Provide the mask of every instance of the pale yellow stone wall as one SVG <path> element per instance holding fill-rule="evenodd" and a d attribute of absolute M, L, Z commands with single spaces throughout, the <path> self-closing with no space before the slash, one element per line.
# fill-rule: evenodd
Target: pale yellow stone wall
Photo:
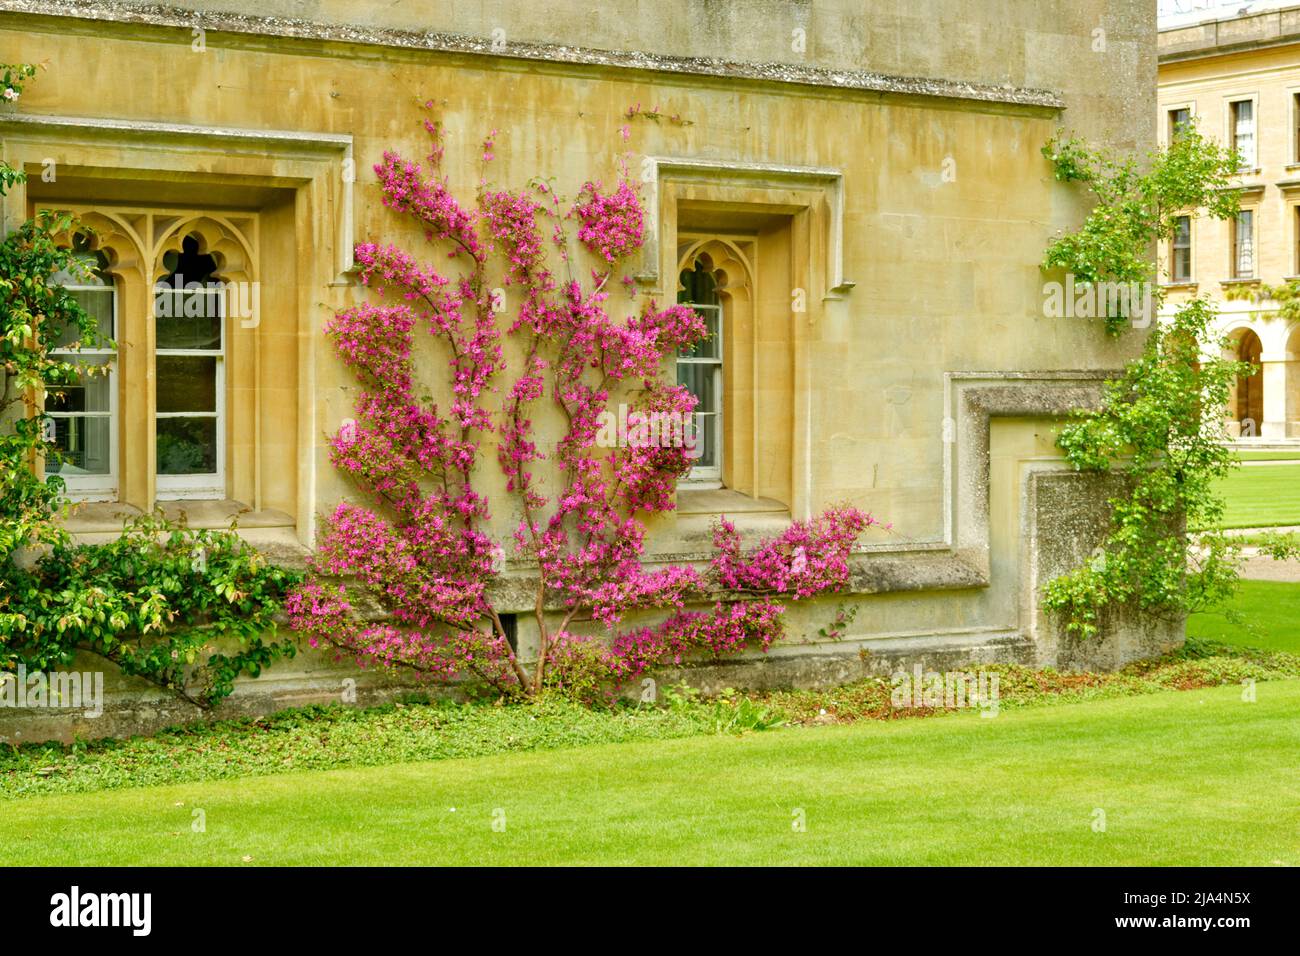
<path fill-rule="evenodd" d="M 1047 419 L 992 425 L 998 456 L 991 493 L 977 466 L 959 465 L 966 431 L 953 373 L 1036 374 L 1011 383 L 1035 398 L 1058 370 L 1104 374 L 1138 351 L 1140 332 L 1110 341 L 1094 322 L 1044 317 L 1039 262 L 1052 235 L 1080 221 L 1083 196 L 1054 180 L 1039 149 L 1060 125 L 1123 151 L 1153 140 L 1154 17 L 1140 0 L 1043 3 L 1032 0 L 914 0 L 882 3 L 658 2 L 519 4 L 203 3 L 202 14 L 142 14 L 128 4 L 98 5 L 100 20 L 77 19 L 78 4 L 0 0 L 0 61 L 42 61 L 49 66 L 17 107 L 18 114 L 120 121 L 124 131 L 60 130 L 0 120 L 4 149 L 38 173 L 42 156 L 57 159 L 66 191 L 32 185 L 33 201 L 119 201 L 248 208 L 262 223 L 260 272 L 281 282 L 268 303 L 280 319 L 262 337 L 260 440 L 267 454 L 262 505 L 290 515 L 293 534 L 309 542 L 315 516 L 350 491 L 328 462 L 324 441 L 349 416 L 355 384 L 319 332 L 331 313 L 365 297 L 338 274 L 342 253 L 354 240 L 419 240 L 415 232 L 381 206 L 371 166 L 388 147 L 418 159 L 427 151 L 419 104 L 432 99 L 447 131 L 446 171 L 471 202 L 483 135 L 498 128 L 492 179 L 513 187 L 544 171 L 571 195 L 588 178 L 612 179 L 626 109 L 635 103 L 690 122 L 632 122 L 633 168 L 644 158 L 714 164 L 710 173 L 662 167 L 653 252 L 641 293 L 672 299 L 677 229 L 757 236 L 761 273 L 755 303 L 759 361 L 747 374 L 760 395 L 749 422 L 764 444 L 736 446 L 751 488 L 785 509 L 758 511 L 746 526 L 759 530 L 847 501 L 894 525 L 871 536 L 869 552 L 893 563 L 884 584 L 854 625 L 857 638 L 978 640 L 980 635 L 1027 633 L 1021 508 L 1026 468 L 1055 460 Z M 655 521 L 653 550 L 664 555 L 704 551 L 710 508 Z M 310 133 L 310 144 L 228 139 L 228 130 Z M 706 200 L 720 189 L 747 216 L 733 229 Z M 427 384 L 437 395 L 445 357 L 427 342 Z M 806 313 L 792 314 L 786 273 L 812 293 Z M 961 516 L 981 495 L 991 503 L 989 527 Z M 490 454 L 483 470 L 485 490 L 501 490 Z M 209 131 L 132 129 L 142 123 L 213 128 Z M 504 503 L 495 510 L 502 536 L 514 520 Z M 354 159 L 357 182 L 345 190 L 342 165 Z M 423 40 L 426 30 L 459 34 L 462 40 Z M 499 56 L 490 47 L 498 28 L 507 46 Z"/>

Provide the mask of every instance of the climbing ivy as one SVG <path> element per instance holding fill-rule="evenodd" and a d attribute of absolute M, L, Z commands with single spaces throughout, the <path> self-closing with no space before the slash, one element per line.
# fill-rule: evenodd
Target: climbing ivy
<path fill-rule="evenodd" d="M 0 672 L 15 670 L 20 663 L 30 672 L 68 667 L 78 651 L 90 652 L 117 665 L 126 675 L 139 676 L 204 708 L 229 695 L 240 673 L 255 677 L 274 660 L 293 657 L 297 646 L 291 634 L 275 641 L 276 616 L 288 591 L 302 579 L 299 573 L 275 566 L 231 530 L 198 530 L 153 514 L 133 518 L 119 538 L 104 544 L 75 544 L 65 540 L 42 554 L 29 568 L 13 561 L 0 568 L 0 589 L 11 630 L 0 641 Z"/>
<path fill-rule="evenodd" d="M 288 590 L 300 580 L 297 573 L 273 567 L 233 531 L 196 531 L 158 516 L 145 516 L 130 524 L 120 538 L 105 544 L 75 544 L 59 519 L 71 509 L 58 474 L 42 475 L 39 463 L 60 453 L 47 439 L 40 397 L 46 387 L 82 381 L 107 369 L 80 361 L 76 353 L 54 352 L 54 344 L 72 339 L 84 346 L 104 344 L 93 320 L 68 289 L 50 280 L 57 272 L 80 276 L 86 268 L 66 239 L 75 234 L 94 234 L 69 214 L 42 212 L 0 240 L 0 675 L 22 667 L 31 672 L 71 665 L 76 652 L 90 652 L 118 665 L 125 674 L 142 677 L 205 707 L 230 694 L 239 674 L 257 675 L 264 666 L 295 651 L 293 638 L 274 640 L 275 620 Z M 0 65 L 0 98 L 13 103 L 36 72 L 32 65 Z M 0 197 L 24 178 L 24 172 L 0 161 Z"/>
<path fill-rule="evenodd" d="M 1229 219 L 1238 211 L 1239 192 L 1231 187 L 1237 164 L 1235 153 L 1202 136 L 1194 125 L 1184 125 L 1167 148 L 1154 150 L 1141 161 L 1135 157 L 1118 157 L 1114 152 L 1090 147 L 1081 140 L 1058 132 L 1042 149 L 1058 181 L 1083 184 L 1092 194 L 1094 205 L 1078 229 L 1057 237 L 1047 248 L 1042 266 L 1046 270 L 1060 269 L 1073 276 L 1076 284 L 1113 283 L 1154 283 L 1155 270 L 1151 255 L 1153 243 L 1173 237 L 1177 217 L 1203 209 L 1210 218 Z M 1118 313 L 1105 315 L 1107 333 L 1117 335 L 1123 330 L 1128 316 Z"/>
<path fill-rule="evenodd" d="M 1174 617 L 1222 603 L 1237 587 L 1241 547 L 1217 528 L 1225 506 L 1215 483 L 1237 464 L 1225 441 L 1224 410 L 1235 378 L 1254 373 L 1250 365 L 1223 357 L 1226 343 L 1214 331 L 1216 311 L 1207 297 L 1188 300 L 1150 332 L 1140 357 L 1128 363 L 1121 377 L 1105 384 L 1099 408 L 1078 412 L 1058 435 L 1057 444 L 1075 469 L 1095 473 L 1118 472 L 1125 477 L 1125 492 L 1110 499 L 1111 521 L 1105 541 L 1083 565 L 1045 584 L 1044 606 L 1062 620 L 1068 632 L 1085 638 L 1095 635 L 1106 609 L 1135 606 L 1148 615 Z M 1235 155 L 1185 125 L 1168 148 L 1154 151 L 1143 165 L 1057 136 L 1042 149 L 1059 180 L 1085 184 L 1097 201 L 1079 230 L 1056 239 L 1047 250 L 1043 268 L 1063 268 L 1084 282 L 1155 282 L 1152 243 L 1172 236 L 1175 216 L 1203 213 L 1216 220 L 1235 216 L 1239 197 L 1230 182 L 1237 165 Z M 1290 536 L 1269 536 L 1263 551 L 1278 558 L 1300 553 Z M 1115 336 L 1123 329 L 1123 317 L 1107 317 L 1106 331 Z M 1208 528 L 1189 545 L 1187 529 Z"/>

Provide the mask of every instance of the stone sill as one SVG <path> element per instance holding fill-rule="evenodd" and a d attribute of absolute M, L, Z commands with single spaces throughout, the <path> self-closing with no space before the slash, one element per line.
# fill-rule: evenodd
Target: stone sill
<path fill-rule="evenodd" d="M 158 506 L 168 520 L 176 521 L 184 517 L 189 527 L 198 529 L 221 530 L 228 529 L 232 521 L 237 520 L 239 529 L 294 528 L 294 520 L 290 515 L 271 509 L 255 512 L 241 502 L 230 500 L 179 500 L 159 501 Z M 127 521 L 144 513 L 139 507 L 120 502 L 85 502 L 74 505 L 72 513 L 63 523 L 64 528 L 72 534 L 120 533 Z"/>
<path fill-rule="evenodd" d="M 1159 287 L 1164 290 L 1171 291 L 1196 291 L 1199 283 L 1193 280 L 1181 281 L 1161 283 Z"/>
<path fill-rule="evenodd" d="M 293 517 L 272 508 L 254 512 L 241 502 L 230 500 L 175 500 L 159 502 L 158 506 L 167 519 L 175 521 L 184 516 L 190 528 L 204 530 L 229 530 L 232 520 L 237 520 L 237 532 L 242 539 L 260 551 L 270 561 L 281 566 L 304 568 L 309 553 L 298 538 Z M 144 513 L 138 507 L 118 502 L 84 502 L 74 505 L 72 514 L 61 523 L 77 544 L 103 544 L 115 540 L 121 535 L 127 521 Z"/>
<path fill-rule="evenodd" d="M 789 517 L 789 510 L 787 506 L 773 499 L 752 497 L 731 489 L 722 488 L 710 489 L 678 487 L 676 513 L 681 516 L 735 514 L 775 514 Z"/>

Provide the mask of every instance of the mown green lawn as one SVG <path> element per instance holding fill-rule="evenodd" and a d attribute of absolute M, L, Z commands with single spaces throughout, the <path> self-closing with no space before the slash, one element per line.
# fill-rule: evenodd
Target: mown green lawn
<path fill-rule="evenodd" d="M 1232 645 L 1300 654 L 1300 583 L 1242 580 L 1237 593 L 1224 611 L 1191 615 L 1188 620 L 1187 634 Z"/>
<path fill-rule="evenodd" d="M 592 747 L 8 801 L 0 808 L 0 837 L 8 864 L 1100 864 L 1300 865 L 1300 679 L 1256 684 L 1257 703 L 1243 703 L 1241 688 L 1228 687 L 1015 711 L 988 720 L 975 714 Z M 194 832 L 195 810 L 202 810 L 205 832 Z"/>
<path fill-rule="evenodd" d="M 1274 451 L 1245 451 L 1237 452 L 1236 456 L 1243 461 L 1275 460 L 1280 461 L 1287 461 L 1300 460 L 1300 451 L 1272 450 Z"/>
<path fill-rule="evenodd" d="M 1269 466 L 1243 467 L 1236 469 L 1218 483 L 1218 490 L 1224 495 L 1227 507 L 1222 527 L 1230 528 L 1269 527 L 1283 525 L 1300 525 L 1300 464 Z"/>

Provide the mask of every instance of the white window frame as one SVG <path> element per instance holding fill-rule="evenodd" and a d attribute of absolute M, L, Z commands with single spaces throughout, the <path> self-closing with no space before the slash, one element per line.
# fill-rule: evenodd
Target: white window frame
<path fill-rule="evenodd" d="M 1287 166 L 1292 167 L 1300 165 L 1300 86 L 1287 86 L 1289 125 L 1288 131 L 1289 143 Z"/>
<path fill-rule="evenodd" d="M 1243 103 L 1251 103 L 1250 133 L 1252 146 L 1250 155 L 1246 156 L 1242 164 L 1238 169 L 1238 173 L 1254 173 L 1260 169 L 1260 144 L 1259 140 L 1260 124 L 1260 114 L 1258 96 L 1254 94 L 1229 97 L 1226 102 L 1228 133 L 1228 142 L 1234 151 L 1238 150 L 1238 106 Z"/>
<path fill-rule="evenodd" d="M 1195 125 L 1197 117 L 1194 102 L 1190 102 L 1166 104 L 1163 110 L 1163 114 L 1165 118 L 1164 129 L 1160 130 L 1164 146 L 1172 145 L 1175 131 L 1173 120 L 1173 113 L 1180 111 L 1187 111 L 1189 123 Z"/>
<path fill-rule="evenodd" d="M 194 357 L 215 358 L 215 412 L 159 412 L 155 406 L 154 414 L 155 444 L 157 433 L 157 420 L 167 418 L 216 418 L 216 470 L 212 473 L 185 475 L 165 475 L 157 472 L 156 445 L 154 459 L 148 464 L 155 477 L 155 496 L 157 500 L 221 500 L 225 498 L 225 427 L 226 423 L 225 394 L 225 361 L 228 336 L 225 290 L 222 286 L 215 284 L 204 290 L 205 294 L 214 294 L 219 304 L 220 316 L 220 349 L 167 349 L 155 347 L 155 365 L 157 357 Z M 177 291 L 188 292 L 200 290 L 169 290 L 166 294 L 175 295 Z M 156 303 L 157 293 L 150 300 Z"/>
<path fill-rule="evenodd" d="M 57 474 L 63 479 L 68 499 L 80 501 L 116 501 L 118 496 L 119 433 L 118 393 L 115 363 L 118 356 L 116 349 L 51 349 L 49 355 L 74 359 L 79 356 L 96 357 L 106 356 L 110 359 L 105 377 L 108 390 L 108 412 L 45 412 L 42 401 L 41 415 L 43 419 L 109 418 L 108 475 L 66 475 L 61 472 L 43 474 Z M 111 291 L 113 333 L 106 338 L 116 339 L 119 327 L 119 297 L 116 283 L 111 280 L 101 285 L 77 284 L 63 284 L 62 288 L 72 291 Z"/>
<path fill-rule="evenodd" d="M 716 367 L 714 375 L 714 391 L 716 407 L 710 410 L 697 407 L 695 411 L 695 438 L 697 442 L 703 442 L 705 431 L 699 419 L 702 414 L 715 416 L 716 422 L 716 444 L 717 464 L 713 466 L 694 466 L 679 485 L 685 487 L 708 488 L 720 488 L 722 479 L 722 464 L 724 444 L 724 429 L 723 406 L 724 395 L 723 308 L 721 304 L 700 304 L 688 302 L 683 303 L 698 312 L 716 311 L 716 334 L 715 338 L 717 357 L 677 356 L 677 364 L 711 365 Z"/>
<path fill-rule="evenodd" d="M 1236 216 L 1231 220 L 1230 265 L 1230 275 L 1232 279 L 1243 280 L 1253 280 L 1259 278 L 1258 258 L 1258 248 L 1256 240 L 1257 228 L 1257 211 L 1255 207 L 1242 207 Z M 1250 217 L 1250 234 L 1251 270 L 1249 275 L 1242 274 L 1240 267 L 1240 255 L 1239 250 L 1240 240 L 1241 216 L 1248 213 Z"/>
<path fill-rule="evenodd" d="M 1293 271 L 1291 277 L 1300 276 L 1300 203 L 1288 203 L 1288 217 L 1290 221 L 1292 230 L 1291 243 L 1291 262 Z"/>
<path fill-rule="evenodd" d="M 1186 219 L 1188 224 L 1186 249 L 1187 253 L 1187 274 L 1183 276 L 1177 275 L 1177 262 L 1179 249 L 1177 227 L 1170 241 L 1170 259 L 1169 270 L 1170 282 L 1180 284 L 1193 282 L 1194 272 L 1193 247 L 1193 217 L 1188 214 L 1175 217 L 1176 220 Z"/>

